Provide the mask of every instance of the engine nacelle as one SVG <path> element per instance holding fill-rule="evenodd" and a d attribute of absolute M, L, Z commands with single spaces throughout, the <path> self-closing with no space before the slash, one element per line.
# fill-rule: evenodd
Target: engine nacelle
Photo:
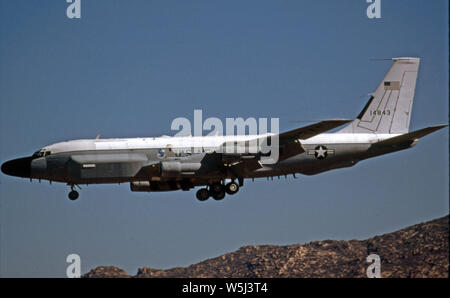
<path fill-rule="evenodd" d="M 201 165 L 201 163 L 183 163 L 176 161 L 170 161 L 168 162 L 161 162 L 161 176 L 164 177 L 175 177 L 181 175 L 188 175 L 196 173 L 194 172 L 200 169 Z"/>
<path fill-rule="evenodd" d="M 135 182 L 130 182 L 130 187 L 131 191 L 136 192 L 147 192 L 166 191 L 170 191 L 177 190 L 181 189 L 181 185 L 175 181 L 169 181 L 165 182 L 157 181 L 133 181 Z"/>
<path fill-rule="evenodd" d="M 130 187 L 131 191 L 138 192 L 147 192 L 151 191 L 150 188 L 150 182 L 148 181 L 136 181 L 134 182 L 130 182 Z"/>

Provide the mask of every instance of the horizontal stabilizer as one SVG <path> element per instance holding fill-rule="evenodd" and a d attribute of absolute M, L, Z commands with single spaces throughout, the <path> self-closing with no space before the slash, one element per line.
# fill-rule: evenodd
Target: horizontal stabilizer
<path fill-rule="evenodd" d="M 391 138 L 375 143 L 374 146 L 392 146 L 401 145 L 407 143 L 411 143 L 415 142 L 422 137 L 431 133 L 447 126 L 449 125 L 445 124 L 442 124 L 444 125 L 440 125 L 432 126 L 415 131 Z"/>

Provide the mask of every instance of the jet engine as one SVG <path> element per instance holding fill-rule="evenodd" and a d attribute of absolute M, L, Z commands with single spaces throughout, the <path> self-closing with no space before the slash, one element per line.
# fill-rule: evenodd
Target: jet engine
<path fill-rule="evenodd" d="M 180 184 L 175 181 L 168 181 L 164 182 L 158 181 L 132 181 L 134 182 L 130 182 L 130 187 L 131 191 L 136 192 L 150 192 L 165 191 L 169 191 L 178 190 L 182 188 Z"/>
<path fill-rule="evenodd" d="M 196 171 L 200 169 L 201 165 L 201 163 L 183 163 L 176 161 L 169 161 L 167 162 L 161 162 L 161 177 L 176 177 L 182 175 L 191 175 L 195 174 Z"/>

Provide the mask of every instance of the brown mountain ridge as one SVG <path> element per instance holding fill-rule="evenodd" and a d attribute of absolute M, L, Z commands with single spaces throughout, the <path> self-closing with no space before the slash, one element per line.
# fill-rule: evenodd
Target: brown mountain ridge
<path fill-rule="evenodd" d="M 338 241 L 334 240 L 316 241 L 305 244 L 297 244 L 282 246 L 271 245 L 245 246 L 235 251 L 185 267 L 180 267 L 164 270 L 147 267 L 139 268 L 137 274 L 133 276 L 128 275 L 124 270 L 113 266 L 100 266 L 81 276 L 86 278 L 105 277 L 132 277 L 143 278 L 174 277 L 178 278 L 185 277 L 191 278 L 198 277 L 240 278 L 245 277 L 297 277 L 301 278 L 332 277 L 360 278 L 367 277 L 366 273 L 367 267 L 371 264 L 366 261 L 367 256 L 371 254 L 379 254 L 381 261 L 381 277 L 420 278 L 431 278 L 435 277 L 448 278 L 449 260 L 449 215 L 441 218 L 411 226 L 395 232 L 378 236 L 365 240 Z"/>

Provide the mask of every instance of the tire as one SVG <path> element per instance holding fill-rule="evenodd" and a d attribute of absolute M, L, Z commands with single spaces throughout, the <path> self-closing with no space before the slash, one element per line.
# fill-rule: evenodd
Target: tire
<path fill-rule="evenodd" d="M 79 193 L 77 191 L 73 190 L 74 191 L 69 192 L 68 196 L 70 200 L 74 201 L 75 200 L 79 197 Z"/>
<path fill-rule="evenodd" d="M 224 199 L 225 195 L 225 191 L 223 190 L 219 192 L 213 194 L 213 199 L 217 201 L 219 201 L 223 199 Z"/>
<path fill-rule="evenodd" d="M 226 194 L 227 193 L 231 195 L 236 194 L 239 190 L 239 185 L 235 182 L 232 182 L 228 183 L 225 187 Z"/>
<path fill-rule="evenodd" d="M 219 193 L 223 191 L 224 191 L 224 186 L 220 183 L 215 183 L 210 186 L 210 191 L 211 189 L 212 194 Z"/>
<path fill-rule="evenodd" d="M 210 195 L 209 191 L 205 188 L 202 188 L 197 191 L 196 196 L 199 201 L 206 201 L 210 196 Z"/>

